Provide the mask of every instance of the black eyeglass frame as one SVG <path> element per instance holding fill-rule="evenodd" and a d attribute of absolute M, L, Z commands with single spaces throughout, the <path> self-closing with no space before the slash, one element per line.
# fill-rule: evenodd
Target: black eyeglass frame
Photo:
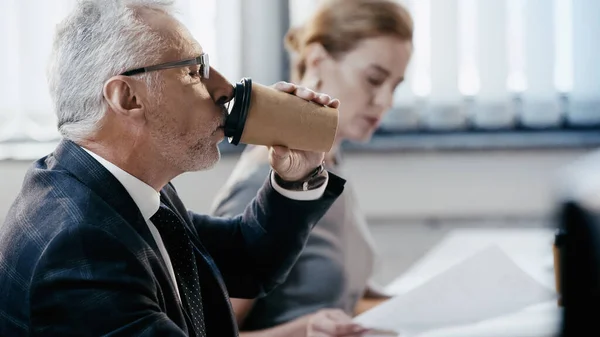
<path fill-rule="evenodd" d="M 207 53 L 204 53 L 199 56 L 194 58 L 178 61 L 168 62 L 160 64 L 129 70 L 122 73 L 119 75 L 130 76 L 142 73 L 165 69 L 177 68 L 196 65 L 200 65 L 199 73 L 203 79 L 209 79 L 210 70 L 209 57 Z"/>

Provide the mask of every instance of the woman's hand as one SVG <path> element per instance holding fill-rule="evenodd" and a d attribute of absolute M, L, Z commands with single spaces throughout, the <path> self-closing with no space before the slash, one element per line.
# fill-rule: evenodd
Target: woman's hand
<path fill-rule="evenodd" d="M 351 318 L 342 311 L 338 309 L 323 309 L 313 314 L 308 320 L 306 334 L 307 337 L 339 337 L 343 336 L 348 337 L 361 336 L 369 330 L 353 322 Z"/>

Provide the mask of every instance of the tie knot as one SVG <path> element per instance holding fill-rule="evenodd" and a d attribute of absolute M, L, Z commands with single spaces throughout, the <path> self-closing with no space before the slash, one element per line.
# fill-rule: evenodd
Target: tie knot
<path fill-rule="evenodd" d="M 159 208 L 154 214 L 151 218 L 158 218 L 166 216 L 169 216 L 172 212 L 169 208 L 168 206 L 161 202 Z"/>
<path fill-rule="evenodd" d="M 153 223 L 159 230 L 161 233 L 165 230 L 183 230 L 183 225 L 178 216 L 165 204 L 161 203 L 160 207 L 154 215 L 150 219 Z"/>

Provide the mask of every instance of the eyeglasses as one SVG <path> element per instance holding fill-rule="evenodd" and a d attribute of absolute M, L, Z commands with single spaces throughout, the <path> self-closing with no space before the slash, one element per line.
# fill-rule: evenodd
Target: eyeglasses
<path fill-rule="evenodd" d="M 208 79 L 210 71 L 209 59 L 208 54 L 204 53 L 199 56 L 194 58 L 178 61 L 164 63 L 156 65 L 129 70 L 122 73 L 119 75 L 129 76 L 152 71 L 175 68 L 197 65 L 199 65 L 199 73 L 204 79 Z"/>

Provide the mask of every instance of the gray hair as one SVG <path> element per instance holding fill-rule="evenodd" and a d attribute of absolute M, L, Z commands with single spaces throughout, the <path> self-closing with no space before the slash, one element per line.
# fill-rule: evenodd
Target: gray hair
<path fill-rule="evenodd" d="M 58 121 L 58 128 L 63 137 L 76 141 L 83 139 L 96 131 L 108 107 L 103 96 L 103 85 L 109 78 L 129 69 L 141 67 L 157 62 L 165 46 L 165 41 L 140 18 L 138 11 L 142 9 L 156 10 L 170 14 L 174 13 L 172 0 L 80 0 L 71 14 L 58 26 L 48 69 L 48 83 Z M 160 79 L 157 72 L 140 75 L 153 93 L 160 95 Z"/>

